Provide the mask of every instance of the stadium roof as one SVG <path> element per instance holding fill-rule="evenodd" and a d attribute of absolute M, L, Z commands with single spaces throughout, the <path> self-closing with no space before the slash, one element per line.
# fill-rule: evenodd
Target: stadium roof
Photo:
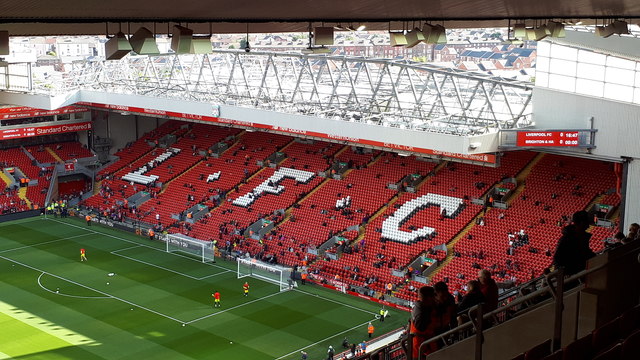
<path fill-rule="evenodd" d="M 11 35 L 102 34 L 107 32 L 106 22 L 111 22 L 108 32 L 112 34 L 121 27 L 127 33 L 129 24 L 134 32 L 141 24 L 176 22 L 187 24 L 198 33 L 209 33 L 209 22 L 213 23 L 213 33 L 241 33 L 246 31 L 246 24 L 250 23 L 249 32 L 272 32 L 307 31 L 310 20 L 317 27 L 323 21 L 330 25 L 340 24 L 346 26 L 366 23 L 369 29 L 388 30 L 390 25 L 396 30 L 413 26 L 412 22 L 446 20 L 445 26 L 450 28 L 465 27 L 506 27 L 508 19 L 583 19 L 640 18 L 640 0 L 578 0 L 568 1 L 546 0 L 531 1 L 527 0 L 456 0 L 440 1 L 410 0 L 395 1 L 381 0 L 289 0 L 267 1 L 245 0 L 178 1 L 160 0 L 58 0 L 54 2 L 37 0 L 0 1 L 0 30 L 9 30 Z M 164 33 L 167 29 L 166 24 L 157 24 L 157 33 Z"/>

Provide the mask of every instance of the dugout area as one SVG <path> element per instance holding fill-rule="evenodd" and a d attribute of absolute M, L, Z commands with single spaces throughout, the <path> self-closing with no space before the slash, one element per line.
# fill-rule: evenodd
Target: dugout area
<path fill-rule="evenodd" d="M 162 244 L 102 226 L 88 227 L 79 219 L 44 219 L 39 217 L 0 224 L 0 355 L 17 359 L 45 358 L 72 359 L 159 358 L 185 359 L 299 359 L 301 350 L 308 352 L 311 358 L 325 357 L 329 344 L 339 350 L 344 337 L 356 343 L 366 339 L 366 326 L 380 309 L 378 304 L 325 289 L 315 285 L 302 286 L 296 290 L 280 292 L 278 285 L 251 278 L 237 279 L 237 263 L 220 261 L 215 264 L 206 264 L 192 257 L 166 252 Z M 376 322 L 376 336 L 403 326 L 410 314 L 393 309 L 384 323 Z M 216 290 L 221 293 L 222 307 L 214 309 L 211 294 Z M 251 286 L 249 298 L 242 295 L 242 284 L 248 279 Z M 80 262 L 79 248 L 86 248 L 88 261 Z"/>

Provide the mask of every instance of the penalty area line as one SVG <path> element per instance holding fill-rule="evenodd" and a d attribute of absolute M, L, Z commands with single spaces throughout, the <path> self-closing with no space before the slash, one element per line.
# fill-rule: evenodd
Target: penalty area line
<path fill-rule="evenodd" d="M 59 279 L 81 287 L 91 290 L 108 297 L 128 304 L 139 308 L 179 323 L 185 323 L 178 319 L 143 306 L 115 296 L 97 289 L 91 287 L 74 281 L 51 273 L 47 272 L 43 270 L 15 260 L 8 258 L 4 256 L 0 255 L 0 259 L 1 258 L 5 260 L 22 266 L 42 273 Z"/>
<path fill-rule="evenodd" d="M 111 254 L 137 262 L 153 267 L 154 267 L 173 273 L 182 276 L 195 280 L 201 280 L 201 278 L 195 277 L 175 270 L 159 265 L 154 264 L 138 259 L 124 255 L 118 253 L 112 250 Z"/>
<path fill-rule="evenodd" d="M 185 324 L 189 324 L 208 318 L 219 315 L 224 313 L 250 304 L 256 302 L 261 301 L 274 296 L 277 295 L 281 294 L 283 292 L 279 292 L 277 293 L 272 294 L 256 299 L 252 300 L 242 304 L 237 305 L 227 309 L 214 313 L 200 317 L 190 321 L 185 322 Z"/>

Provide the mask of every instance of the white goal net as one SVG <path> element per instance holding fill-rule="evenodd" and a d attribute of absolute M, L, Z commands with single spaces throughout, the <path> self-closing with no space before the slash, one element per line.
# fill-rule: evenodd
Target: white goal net
<path fill-rule="evenodd" d="M 168 234 L 165 239 L 167 252 L 179 252 L 189 254 L 198 257 L 203 262 L 215 262 L 215 248 L 212 241 L 203 241 L 180 234 Z"/>
<path fill-rule="evenodd" d="M 276 265 L 269 264 L 252 258 L 238 258 L 237 260 L 238 268 L 237 275 L 239 279 L 245 277 L 254 277 L 278 285 L 281 291 L 285 291 L 292 288 L 296 285 L 291 279 L 291 269 Z"/>

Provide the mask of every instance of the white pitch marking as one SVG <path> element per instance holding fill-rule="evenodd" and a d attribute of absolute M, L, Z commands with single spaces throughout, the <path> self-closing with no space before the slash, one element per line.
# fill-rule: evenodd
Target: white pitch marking
<path fill-rule="evenodd" d="M 0 258 L 14 263 L 33 270 L 44 273 L 48 275 L 68 282 L 78 286 L 83 287 L 114 299 L 145 310 L 155 314 L 166 318 L 180 323 L 184 323 L 185 322 L 170 316 L 126 300 L 107 293 L 88 286 L 65 278 L 45 271 L 21 262 L 0 255 Z"/>
<path fill-rule="evenodd" d="M 374 312 L 363 309 L 347 304 L 343 303 L 339 301 L 328 298 L 307 292 L 298 288 L 293 290 L 296 291 L 312 296 L 318 297 L 322 299 L 327 301 L 336 303 L 341 305 L 347 307 L 363 312 L 374 315 L 378 315 Z"/>
<path fill-rule="evenodd" d="M 128 259 L 137 262 L 142 263 L 149 266 L 154 267 L 170 272 L 195 280 L 202 280 L 214 276 L 225 274 L 225 272 L 223 272 L 203 277 L 195 277 L 175 270 L 159 265 L 154 264 L 138 259 L 117 253 L 117 251 L 122 251 L 122 250 L 112 251 L 111 254 Z"/>
<path fill-rule="evenodd" d="M 279 293 L 274 293 L 245 303 L 237 305 L 221 311 L 200 317 L 190 321 L 184 323 L 189 324 L 208 318 L 219 315 L 228 311 L 245 306 L 246 305 L 259 301 L 261 301 L 274 296 L 277 295 L 281 294 L 283 292 L 277 292 Z"/>
<path fill-rule="evenodd" d="M 53 290 L 46 288 L 43 284 L 42 286 L 41 280 L 42 276 L 46 274 L 44 271 L 43 273 L 41 273 L 37 280 L 39 286 L 43 289 L 49 292 L 53 293 L 57 295 L 68 297 L 84 299 L 109 299 L 112 297 L 108 296 L 80 296 L 67 294 L 53 291 Z"/>

